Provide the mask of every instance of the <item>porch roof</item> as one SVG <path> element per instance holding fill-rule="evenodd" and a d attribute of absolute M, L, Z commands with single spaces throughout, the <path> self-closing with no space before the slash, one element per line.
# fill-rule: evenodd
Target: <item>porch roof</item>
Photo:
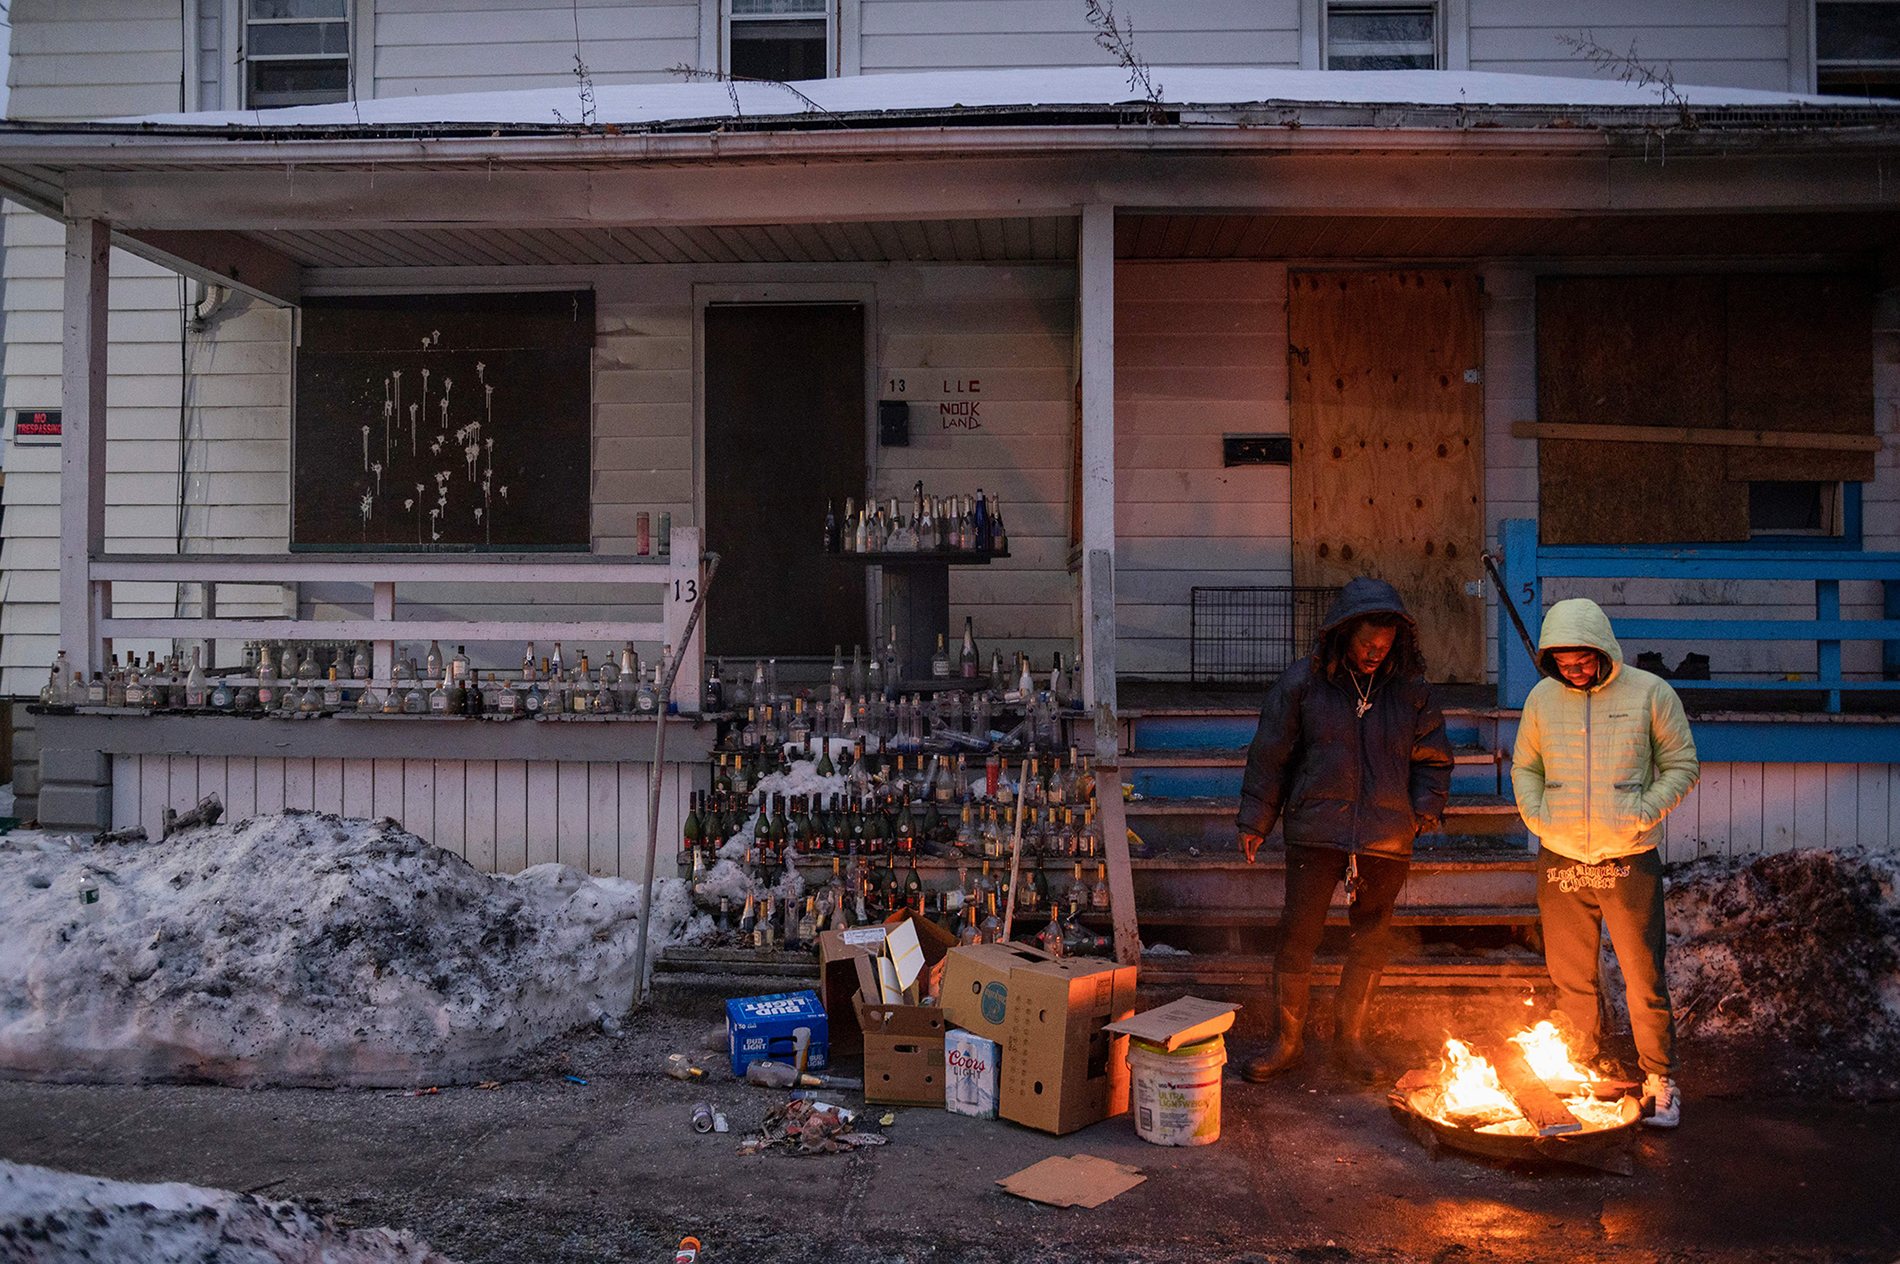
<path fill-rule="evenodd" d="M 1715 242 L 1743 254 L 1815 255 L 1892 249 L 1891 213 L 1900 191 L 1887 173 L 1900 151 L 1900 102 L 1490 73 L 1153 69 L 1159 103 L 1131 94 L 1127 71 L 1114 67 L 869 76 L 799 83 L 686 83 L 600 86 L 586 118 L 576 89 L 401 98 L 235 114 L 176 115 L 98 122 L 0 122 L 0 193 L 55 218 L 105 220 L 116 244 L 179 271 L 279 302 L 374 270 L 724 263 L 1073 260 L 1079 207 L 1101 204 L 1154 218 L 1117 235 L 1123 256 L 1469 258 L 1489 254 L 1701 255 Z M 1632 225 L 1672 222 L 1662 234 Z M 1589 223 L 1581 235 L 1551 227 Z"/>

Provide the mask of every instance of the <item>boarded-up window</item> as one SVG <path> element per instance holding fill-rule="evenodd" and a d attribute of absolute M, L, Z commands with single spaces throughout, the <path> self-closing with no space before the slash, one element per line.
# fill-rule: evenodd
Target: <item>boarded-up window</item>
<path fill-rule="evenodd" d="M 592 291 L 577 292 L 316 298 L 305 301 L 297 359 L 293 452 L 292 548 L 383 551 L 586 550 L 590 544 L 590 366 L 595 324 Z"/>
<path fill-rule="evenodd" d="M 1831 275 L 1568 277 L 1540 279 L 1537 304 L 1538 424 L 1684 428 L 1707 431 L 1770 432 L 1772 447 L 1686 441 L 1674 432 L 1657 443 L 1542 437 L 1539 446 L 1541 540 L 1548 544 L 1647 544 L 1741 541 L 1749 538 L 1749 483 L 1763 480 L 1864 481 L 1873 478 L 1873 451 L 1788 446 L 1788 433 L 1873 436 L 1872 289 L 1864 277 Z"/>

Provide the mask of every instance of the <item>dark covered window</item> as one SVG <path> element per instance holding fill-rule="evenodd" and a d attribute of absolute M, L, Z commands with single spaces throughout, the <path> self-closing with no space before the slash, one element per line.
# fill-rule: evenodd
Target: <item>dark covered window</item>
<path fill-rule="evenodd" d="M 256 109 L 339 102 L 350 98 L 350 27 L 347 10 L 348 0 L 247 0 L 244 46 L 246 106 Z"/>
<path fill-rule="evenodd" d="M 1751 536 L 1829 536 L 1841 534 L 1842 526 L 1839 513 L 1841 485 L 1836 482 L 1797 481 L 1754 481 L 1749 484 L 1749 525 Z"/>
<path fill-rule="evenodd" d="M 1333 3 L 1328 5 L 1326 18 L 1327 68 L 1335 70 L 1378 70 L 1435 69 L 1438 64 L 1437 14 L 1435 5 Z"/>
<path fill-rule="evenodd" d="M 1823 94 L 1886 97 L 1900 97 L 1900 4 L 1892 0 L 1819 0 L 1815 7 L 1816 90 Z"/>
<path fill-rule="evenodd" d="M 828 75 L 829 0 L 732 0 L 728 31 L 730 73 L 737 77 L 786 81 L 823 78 Z"/>

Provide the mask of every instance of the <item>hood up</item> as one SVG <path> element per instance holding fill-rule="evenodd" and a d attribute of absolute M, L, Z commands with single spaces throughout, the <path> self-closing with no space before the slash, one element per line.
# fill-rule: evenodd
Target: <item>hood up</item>
<path fill-rule="evenodd" d="M 1610 620 L 1597 603 L 1586 598 L 1570 598 L 1558 602 L 1546 613 L 1539 636 L 1537 660 L 1541 674 L 1563 681 L 1552 656 L 1555 650 L 1570 648 L 1588 648 L 1597 650 L 1607 658 L 1610 669 L 1597 684 L 1607 684 L 1621 671 L 1624 660 L 1621 648 L 1613 633 Z"/>
<path fill-rule="evenodd" d="M 1355 618 L 1369 614 L 1387 612 L 1397 614 L 1416 632 L 1416 624 L 1405 607 L 1397 590 L 1386 581 L 1365 577 L 1352 580 L 1343 588 L 1326 615 L 1320 629 L 1322 635 Z"/>

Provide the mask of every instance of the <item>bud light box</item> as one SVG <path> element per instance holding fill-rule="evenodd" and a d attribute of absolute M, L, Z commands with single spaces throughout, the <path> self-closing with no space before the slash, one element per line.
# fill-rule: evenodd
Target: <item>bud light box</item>
<path fill-rule="evenodd" d="M 809 1070 L 828 1066 L 828 1019 L 814 991 L 729 999 L 726 1004 L 732 1074 L 742 1078 L 750 1062 L 768 1060 L 792 1064 L 795 1060 L 795 1028 L 810 1028 L 811 1040 L 807 1062 Z"/>
<path fill-rule="evenodd" d="M 966 1031 L 953 1029 L 946 1034 L 946 1108 L 951 1112 L 986 1119 L 998 1118 L 1000 1048 L 997 1042 Z"/>

